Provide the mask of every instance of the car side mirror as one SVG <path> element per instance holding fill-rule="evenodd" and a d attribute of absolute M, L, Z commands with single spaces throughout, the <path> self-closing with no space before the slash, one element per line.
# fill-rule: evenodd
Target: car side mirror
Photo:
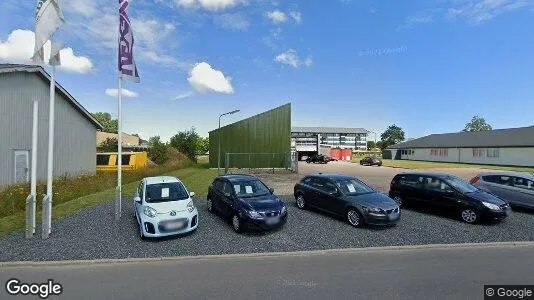
<path fill-rule="evenodd" d="M 334 190 L 330 192 L 329 191 L 329 195 L 334 196 L 339 195 L 339 191 L 340 190 L 336 189 Z"/>
<path fill-rule="evenodd" d="M 141 198 L 139 196 L 135 196 L 133 200 L 138 203 L 141 203 Z"/>
<path fill-rule="evenodd" d="M 273 194 L 274 194 L 274 188 L 269 188 L 270 193 Z"/>
<path fill-rule="evenodd" d="M 194 197 L 195 195 L 195 193 L 194 192 L 190 192 L 189 195 L 190 197 Z"/>

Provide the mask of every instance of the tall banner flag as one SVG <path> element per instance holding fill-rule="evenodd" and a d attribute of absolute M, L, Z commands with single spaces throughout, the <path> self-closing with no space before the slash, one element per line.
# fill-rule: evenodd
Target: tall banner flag
<path fill-rule="evenodd" d="M 32 59 L 38 62 L 42 62 L 43 60 L 42 50 L 44 45 L 65 21 L 60 7 L 59 0 L 37 0 L 36 15 L 35 40 L 34 50 Z"/>
<path fill-rule="evenodd" d="M 140 80 L 137 68 L 134 60 L 133 53 L 134 39 L 130 20 L 127 13 L 127 9 L 129 5 L 129 0 L 119 0 L 119 34 L 118 57 L 118 68 L 121 78 L 127 79 L 138 83 Z"/>
<path fill-rule="evenodd" d="M 138 72 L 133 55 L 134 39 L 130 20 L 128 16 L 127 11 L 129 4 L 129 0 L 119 0 L 119 27 L 118 50 L 118 69 L 119 73 L 118 84 L 118 155 L 117 168 L 118 174 L 117 181 L 115 207 L 115 219 L 119 220 L 121 216 L 122 206 L 122 80 L 125 79 L 138 83 L 140 82 L 140 78 Z"/>

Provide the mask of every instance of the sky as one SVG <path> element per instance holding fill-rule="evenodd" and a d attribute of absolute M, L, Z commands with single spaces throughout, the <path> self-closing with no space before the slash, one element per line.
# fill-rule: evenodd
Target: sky
<path fill-rule="evenodd" d="M 391 124 L 399 125 L 410 139 L 430 134 L 460 131 L 474 115 L 480 115 L 495 128 L 534 126 L 534 36 L 534 0 L 337 0 L 294 1 L 250 0 L 131 0 L 129 10 L 135 40 L 134 55 L 141 79 L 140 83 L 123 81 L 123 132 L 140 134 L 142 138 L 158 135 L 165 141 L 178 132 L 194 127 L 203 137 L 217 127 L 219 114 L 239 108 L 239 113 L 223 117 L 222 124 L 229 124 L 287 103 L 292 103 L 292 126 L 362 127 L 380 134 Z M 65 23 L 52 39 L 65 45 L 61 52 L 62 66 L 57 73 L 57 79 L 89 112 L 107 112 L 117 116 L 117 70 L 118 1 L 102 0 L 61 0 Z M 33 50 L 35 1 L 3 0 L 0 4 L 0 62 L 28 63 Z"/>

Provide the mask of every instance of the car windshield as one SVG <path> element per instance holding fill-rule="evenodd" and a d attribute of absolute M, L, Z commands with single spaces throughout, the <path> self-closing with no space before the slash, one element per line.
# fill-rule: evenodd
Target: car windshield
<path fill-rule="evenodd" d="M 478 188 L 461 179 L 457 177 L 452 176 L 448 176 L 446 180 L 449 184 L 462 193 L 472 193 L 478 191 Z"/>
<path fill-rule="evenodd" d="M 245 198 L 263 196 L 270 194 L 270 191 L 265 184 L 264 184 L 259 180 L 249 180 L 245 181 L 237 181 L 232 183 L 236 196 L 241 198 Z"/>
<path fill-rule="evenodd" d="M 148 203 L 154 203 L 174 201 L 185 200 L 189 198 L 189 194 L 183 184 L 179 182 L 174 182 L 170 183 L 163 183 L 151 184 L 146 186 L 146 190 L 145 201 Z"/>
<path fill-rule="evenodd" d="M 363 194 L 374 193 L 375 191 L 374 189 L 368 186 L 364 183 L 356 179 L 344 179 L 342 180 L 338 180 L 337 179 L 336 184 L 338 187 L 342 192 L 343 193 L 347 195 L 359 195 Z"/>

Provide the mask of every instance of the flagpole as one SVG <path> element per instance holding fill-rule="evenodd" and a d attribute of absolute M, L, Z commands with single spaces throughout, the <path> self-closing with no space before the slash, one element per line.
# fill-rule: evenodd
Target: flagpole
<path fill-rule="evenodd" d="M 119 73 L 118 82 L 118 155 L 117 160 L 118 178 L 117 182 L 118 182 L 117 186 L 116 213 L 116 220 L 119 220 L 121 216 L 122 204 L 122 78 Z"/>
<path fill-rule="evenodd" d="M 32 140 L 31 157 L 31 183 L 30 194 L 27 199 L 27 204 L 26 208 L 27 212 L 26 225 L 26 237 L 31 238 L 35 234 L 36 224 L 36 190 L 37 158 L 38 132 L 38 101 L 34 99 L 33 108 Z"/>
<path fill-rule="evenodd" d="M 52 65 L 52 69 L 50 83 L 50 98 L 49 111 L 48 144 L 47 171 L 47 193 L 43 201 L 42 220 L 42 238 L 46 240 L 51 232 L 51 221 L 53 194 L 53 190 L 52 186 L 53 180 L 53 169 L 54 133 L 55 111 L 55 65 Z"/>
<path fill-rule="evenodd" d="M 32 236 L 35 232 L 36 226 L 36 212 L 37 182 L 37 159 L 38 137 L 38 101 L 34 101 L 33 116 L 32 139 L 32 146 L 31 181 L 32 207 L 31 220 Z"/>

